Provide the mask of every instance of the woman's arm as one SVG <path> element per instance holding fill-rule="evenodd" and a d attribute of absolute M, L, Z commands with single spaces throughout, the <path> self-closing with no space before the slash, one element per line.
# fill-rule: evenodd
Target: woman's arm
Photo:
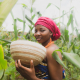
<path fill-rule="evenodd" d="M 52 45 L 51 46 L 47 48 L 47 58 L 48 68 L 51 80 L 62 80 L 62 67 L 52 56 L 53 51 L 59 48 L 54 44 Z M 60 52 L 58 52 L 58 54 L 61 60 L 62 60 L 62 57 Z"/>

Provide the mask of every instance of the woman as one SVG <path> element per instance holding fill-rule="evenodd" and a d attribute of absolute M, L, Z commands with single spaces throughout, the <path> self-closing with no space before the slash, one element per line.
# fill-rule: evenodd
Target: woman
<path fill-rule="evenodd" d="M 60 35 L 60 31 L 53 20 L 47 17 L 40 17 L 35 24 L 35 31 L 34 35 L 37 41 L 40 43 L 45 47 L 46 47 L 47 51 L 45 59 L 38 65 L 34 67 L 33 62 L 33 60 L 31 60 L 30 64 L 30 68 L 24 67 L 25 66 L 21 65 L 20 60 L 16 61 L 15 63 L 17 71 L 26 79 L 29 80 L 62 80 L 62 67 L 52 56 L 53 51 L 59 48 L 54 44 L 54 43 L 53 41 L 58 39 L 59 38 L 61 34 Z M 57 52 L 60 59 L 62 60 L 62 57 L 60 52 Z"/>

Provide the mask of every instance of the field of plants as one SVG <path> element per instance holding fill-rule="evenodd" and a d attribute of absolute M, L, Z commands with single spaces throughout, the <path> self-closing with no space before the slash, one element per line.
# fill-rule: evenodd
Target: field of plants
<path fill-rule="evenodd" d="M 2 2 L 0 2 L 0 80 L 25 80 L 24 78 L 20 76 L 20 74 L 16 71 L 15 67 L 15 63 L 11 56 L 10 51 L 10 46 L 11 42 L 19 39 L 22 40 L 28 40 L 36 42 L 36 38 L 35 40 L 34 35 L 32 32 L 33 28 L 34 28 L 34 24 L 33 20 L 36 16 L 37 18 L 41 16 L 43 15 L 39 12 L 35 12 L 33 6 L 33 5 L 35 1 L 36 0 L 31 0 L 31 7 L 26 5 L 27 4 L 20 4 L 22 5 L 24 10 L 29 10 L 31 15 L 31 17 L 27 17 L 29 16 L 27 15 L 23 12 L 23 19 L 17 18 L 15 20 L 14 15 L 11 11 L 13 7 L 16 3 L 19 0 L 5 0 Z M 80 30 L 76 28 L 75 29 L 75 24 L 77 28 L 77 25 L 78 27 L 77 22 L 74 15 L 73 16 L 74 10 L 72 6 L 69 10 L 69 12 L 64 12 L 66 11 L 61 12 L 64 13 L 58 17 L 54 18 L 53 16 L 52 18 L 56 23 L 59 28 L 61 32 L 61 37 L 56 41 L 55 42 L 59 48 L 59 49 L 54 51 L 52 55 L 57 62 L 62 65 L 66 72 L 66 76 L 64 80 L 80 80 L 80 32 L 79 34 Z M 5 31 L 4 32 L 3 27 L 2 25 L 9 13 L 11 13 L 13 19 L 13 23 L 14 31 L 12 32 Z M 20 31 L 17 29 L 17 25 L 16 24 L 18 20 L 19 22 L 23 23 L 23 29 L 24 30 Z M 26 21 L 30 22 L 29 23 L 28 26 L 30 29 L 28 33 L 27 34 L 23 34 L 25 33 Z M 63 57 L 63 61 L 60 60 L 56 52 L 56 51 L 60 51 Z M 67 24 L 64 23 L 65 17 L 64 17 L 65 15 L 68 19 Z M 47 9 L 52 5 L 54 4 L 50 3 L 46 6 L 46 10 Z M 71 26 L 72 33 L 69 33 L 69 26 Z M 60 12 L 60 8 L 58 6 L 54 5 L 54 7 L 56 7 Z M 59 22 L 56 22 L 57 19 L 59 19 Z M 74 33 L 75 31 L 75 35 Z"/>

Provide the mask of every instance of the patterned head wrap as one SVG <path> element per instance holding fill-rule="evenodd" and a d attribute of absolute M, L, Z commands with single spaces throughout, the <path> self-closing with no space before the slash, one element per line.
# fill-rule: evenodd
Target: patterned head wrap
<path fill-rule="evenodd" d="M 53 20 L 47 17 L 40 17 L 35 24 L 35 27 L 37 25 L 41 25 L 48 28 L 53 34 L 52 39 L 53 41 L 58 39 L 59 38 L 61 34 L 59 29 Z"/>

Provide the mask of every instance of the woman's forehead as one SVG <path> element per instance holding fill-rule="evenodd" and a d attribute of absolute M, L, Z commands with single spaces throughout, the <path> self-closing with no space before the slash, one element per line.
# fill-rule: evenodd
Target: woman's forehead
<path fill-rule="evenodd" d="M 35 29 L 49 29 L 44 26 L 42 25 L 37 25 L 36 24 Z"/>

